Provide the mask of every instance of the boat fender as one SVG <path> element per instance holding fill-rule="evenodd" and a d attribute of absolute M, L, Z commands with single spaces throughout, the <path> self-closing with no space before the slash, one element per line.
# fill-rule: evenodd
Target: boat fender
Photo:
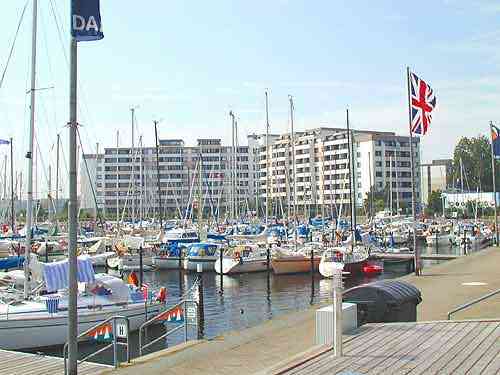
<path fill-rule="evenodd" d="M 241 252 L 238 251 L 234 252 L 233 257 L 236 261 L 237 260 L 241 258 L 240 253 Z"/>
<path fill-rule="evenodd" d="M 162 303 L 165 303 L 167 298 L 167 289 L 165 287 L 161 287 L 158 293 L 156 300 Z"/>

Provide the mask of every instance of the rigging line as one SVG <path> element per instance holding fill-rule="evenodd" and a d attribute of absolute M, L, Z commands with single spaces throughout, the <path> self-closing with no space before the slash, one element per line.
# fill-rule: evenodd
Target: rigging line
<path fill-rule="evenodd" d="M 86 92 L 83 85 L 82 81 L 78 78 L 78 90 L 80 94 L 81 99 L 78 103 L 78 110 L 84 121 L 86 119 L 89 121 L 86 121 L 88 125 L 94 124 L 87 102 Z M 59 18 L 58 13 L 56 14 L 57 7 L 55 7 L 52 0 L 50 0 L 51 9 L 58 32 L 59 39 L 62 50 L 65 58 L 66 64 L 67 69 L 69 70 L 69 62 L 66 51 L 65 46 L 62 35 L 65 34 L 65 28 L 63 23 L 59 22 Z M 91 137 L 89 133 L 85 127 L 84 130 L 87 140 L 92 140 L 94 144 L 97 142 L 97 138 L 94 136 Z M 86 114 L 84 112 L 81 103 L 85 106 Z M 85 121 L 82 122 L 85 123 Z"/>
<path fill-rule="evenodd" d="M 23 8 L 18 24 L 14 38 L 13 42 L 11 46 L 5 67 L 3 71 L 2 76 L 0 80 L 0 88 L 1 90 L 4 80 L 10 61 L 12 57 L 18 35 L 24 16 L 26 10 L 29 2 L 29 0 L 27 0 Z"/>
<path fill-rule="evenodd" d="M 45 178 L 45 182 L 47 183 L 47 190 L 50 195 L 50 191 L 48 191 L 48 187 L 49 181 L 46 170 L 46 166 L 44 160 L 43 155 L 41 151 L 40 145 L 38 141 L 38 137 L 34 135 L 34 140 L 36 144 L 36 147 L 38 151 L 39 155 L 39 161 L 37 158 L 37 163 L 38 161 L 41 163 L 42 169 L 43 174 Z M 42 191 L 42 187 L 40 185 L 40 191 L 36 192 L 39 197 Z M 37 178 L 37 176 L 34 177 Z"/>

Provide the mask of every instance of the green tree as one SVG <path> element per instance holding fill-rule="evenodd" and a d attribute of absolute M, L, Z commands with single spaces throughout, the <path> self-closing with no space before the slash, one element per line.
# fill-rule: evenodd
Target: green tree
<path fill-rule="evenodd" d="M 483 135 L 470 138 L 466 137 L 462 137 L 454 148 L 453 162 L 450 175 L 448 181 L 448 185 L 456 188 L 460 188 L 462 184 L 460 180 L 461 176 L 461 162 L 463 166 L 464 181 L 463 182 L 464 190 L 476 191 L 479 190 L 489 192 L 493 191 L 493 187 L 491 161 L 491 144 L 489 138 Z M 500 164 L 497 160 L 496 169 L 496 181 L 497 187 L 500 186 Z"/>
<path fill-rule="evenodd" d="M 379 211 L 383 211 L 386 206 L 386 202 L 388 202 L 389 198 L 389 193 L 387 188 L 380 190 L 375 189 L 373 185 L 370 190 L 366 195 L 364 202 L 365 212 L 368 213 L 370 212 L 370 202 L 373 195 L 373 215 Z"/>
<path fill-rule="evenodd" d="M 437 191 L 432 191 L 428 198 L 427 211 L 431 214 L 438 213 L 442 213 L 443 206 L 442 203 L 442 194 L 441 190 L 435 190 Z"/>

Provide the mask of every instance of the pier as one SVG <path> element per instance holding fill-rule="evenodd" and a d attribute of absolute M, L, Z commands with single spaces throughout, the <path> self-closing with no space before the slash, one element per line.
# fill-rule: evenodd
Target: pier
<path fill-rule="evenodd" d="M 368 324 L 344 335 L 346 354 L 369 346 L 369 352 L 362 354 L 366 365 L 378 363 L 382 366 L 399 366 L 407 372 L 414 368 L 431 368 L 424 373 L 431 374 L 440 366 L 458 367 L 456 373 L 465 372 L 459 361 L 473 361 L 472 365 L 490 371 L 498 368 L 498 353 L 500 297 L 484 301 L 469 309 L 456 314 L 455 321 L 447 322 L 447 313 L 456 307 L 500 287 L 498 268 L 500 261 L 500 248 L 491 248 L 423 269 L 423 276 L 418 277 L 410 275 L 401 278 L 421 289 L 423 301 L 418 307 L 417 323 Z M 137 358 L 131 364 L 112 372 L 118 375 L 180 374 L 255 374 L 274 374 L 286 371 L 300 362 L 302 373 L 317 374 L 310 366 L 319 361 L 331 362 L 329 349 L 314 346 L 315 310 L 320 306 L 315 306 L 307 311 L 295 312 L 264 322 L 258 326 L 241 331 L 234 331 L 210 340 L 199 340 Z M 468 333 L 465 344 L 461 344 L 461 338 Z M 373 372 L 385 373 L 378 366 Z M 326 367 L 325 374 L 335 373 Z M 458 321 L 465 319 L 477 319 L 474 321 Z M 342 361 L 348 360 L 347 355 Z"/>
<path fill-rule="evenodd" d="M 57 357 L 47 356 L 14 351 L 0 350 L 0 374 L 5 375 L 17 375 L 21 374 L 26 375 L 40 375 L 44 374 L 48 375 L 59 374 L 64 374 L 64 359 Z M 90 374 L 99 374 L 113 367 L 109 366 L 90 362 L 85 362 L 78 365 L 78 371 L 80 375 Z"/>
<path fill-rule="evenodd" d="M 392 260 L 411 261 L 415 258 L 413 253 L 392 253 L 378 252 L 374 252 L 370 254 L 370 258 L 376 260 Z M 420 254 L 420 258 L 423 260 L 451 260 L 456 259 L 461 257 L 461 255 L 451 254 Z"/>

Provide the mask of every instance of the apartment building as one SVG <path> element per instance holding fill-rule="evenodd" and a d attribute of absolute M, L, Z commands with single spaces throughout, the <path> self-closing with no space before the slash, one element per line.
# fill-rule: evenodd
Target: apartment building
<path fill-rule="evenodd" d="M 198 139 L 196 146 L 186 146 L 182 139 L 159 139 L 158 158 L 156 147 L 132 147 L 105 148 L 103 154 L 85 154 L 80 167 L 81 208 L 89 210 L 95 210 L 94 192 L 99 209 L 104 211 L 108 217 L 136 217 L 158 217 L 161 207 L 165 217 L 190 215 L 193 208 L 203 207 L 204 214 L 211 214 L 223 218 L 225 214 L 236 216 L 249 205 L 249 198 L 256 195 L 254 188 L 253 158 L 248 146 L 224 146 L 219 139 Z M 88 172 L 83 161 L 87 162 Z"/>
<path fill-rule="evenodd" d="M 349 209 L 350 194 L 349 179 L 350 163 L 348 155 L 348 135 L 344 128 L 327 128 L 323 127 L 295 133 L 295 143 L 290 134 L 284 134 L 275 139 L 268 152 L 265 147 L 260 149 L 259 169 L 260 195 L 264 201 L 268 195 L 275 215 L 293 212 L 293 196 L 296 196 L 296 209 L 300 212 L 329 214 Z M 371 188 L 377 191 L 387 190 L 393 201 L 388 199 L 387 205 L 393 204 L 393 211 L 411 206 L 412 193 L 409 137 L 399 136 L 391 132 L 379 132 L 360 130 L 353 130 L 353 154 L 352 168 L 354 175 L 354 182 L 352 188 L 353 199 L 358 207 L 362 206 Z M 420 175 L 419 171 L 420 149 L 419 138 L 413 138 L 416 170 L 415 178 L 416 198 L 420 202 Z M 292 157 L 295 152 L 295 163 Z"/>

